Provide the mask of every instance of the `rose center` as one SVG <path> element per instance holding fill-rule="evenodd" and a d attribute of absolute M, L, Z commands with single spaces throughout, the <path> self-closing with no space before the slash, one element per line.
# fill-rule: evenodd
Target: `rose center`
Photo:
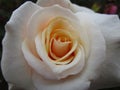
<path fill-rule="evenodd" d="M 45 47 L 49 57 L 50 57 L 51 61 L 56 64 L 59 65 L 66 64 L 70 63 L 73 59 L 75 55 L 74 56 L 75 52 L 76 48 L 77 48 L 77 44 L 78 44 L 76 40 L 76 36 L 72 35 L 75 33 L 72 33 L 73 29 L 72 25 L 71 25 L 67 19 L 59 17 L 58 17 L 54 19 L 49 22 L 47 28 L 46 27 L 42 34 L 43 39 L 43 43 L 45 43 Z"/>
<path fill-rule="evenodd" d="M 70 49 L 70 46 L 71 42 L 66 39 L 68 38 L 65 37 L 61 37 L 57 39 L 53 39 L 52 42 L 52 51 L 56 56 L 61 57 L 62 57 L 67 54 Z"/>

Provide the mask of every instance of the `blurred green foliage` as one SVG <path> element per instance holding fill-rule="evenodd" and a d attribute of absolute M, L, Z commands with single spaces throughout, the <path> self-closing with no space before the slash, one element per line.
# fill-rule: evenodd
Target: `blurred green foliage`
<path fill-rule="evenodd" d="M 112 14 L 118 14 L 120 17 L 120 0 L 71 0 L 72 2 L 82 6 L 85 6 L 92 9 L 96 12 L 102 13 L 106 13 L 111 14 L 112 11 Z M 0 0 L 0 41 L 2 42 L 3 37 L 5 33 L 5 29 L 4 28 L 5 24 L 9 19 L 13 11 L 17 8 L 23 3 L 26 1 L 28 1 L 26 0 Z M 0 70 L 0 90 L 7 90 L 8 87 L 7 84 L 4 79 L 2 75 L 1 68 Z M 120 90 L 120 89 L 118 86 L 117 88 L 105 89 L 100 89 L 103 90 Z M 0 57 L 1 59 L 2 50 L 2 46 L 0 43 Z M 29 0 L 30 1 L 36 2 L 36 0 Z"/>

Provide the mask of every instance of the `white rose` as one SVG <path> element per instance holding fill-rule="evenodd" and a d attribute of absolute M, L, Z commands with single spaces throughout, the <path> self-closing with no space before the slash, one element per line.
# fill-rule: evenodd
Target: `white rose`
<path fill-rule="evenodd" d="M 77 6 L 78 5 L 73 4 L 68 0 L 38 0 L 37 5 L 31 2 L 27 2 L 14 11 L 10 19 L 6 25 L 6 33 L 3 42 L 2 70 L 4 76 L 6 80 L 9 84 L 9 89 L 12 90 L 60 90 L 82 90 L 95 89 L 104 87 L 104 83 L 106 86 L 115 85 L 120 85 L 120 53 L 119 47 L 120 43 L 120 21 L 116 15 L 110 15 L 112 16 L 98 14 L 86 8 Z"/>

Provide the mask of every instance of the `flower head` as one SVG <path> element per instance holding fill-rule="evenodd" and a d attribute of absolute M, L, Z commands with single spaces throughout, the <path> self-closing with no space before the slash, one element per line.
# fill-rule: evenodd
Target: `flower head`
<path fill-rule="evenodd" d="M 119 52 L 119 50 L 115 49 L 119 47 L 120 29 L 120 22 L 117 16 L 113 16 L 103 15 L 96 13 L 89 9 L 72 4 L 69 0 L 38 0 L 36 4 L 28 1 L 15 10 L 12 15 L 10 19 L 5 26 L 6 32 L 5 36 L 3 40 L 3 46 L 2 67 L 2 71 L 4 76 L 6 80 L 9 84 L 9 90 L 15 89 L 34 90 L 55 90 L 59 89 L 68 90 L 88 90 L 92 84 L 95 88 L 103 87 L 102 86 L 107 80 L 107 85 L 111 85 L 111 83 L 107 77 L 113 76 L 112 79 L 117 78 L 118 82 L 120 77 L 115 75 L 119 73 Z M 113 65 L 113 68 L 108 66 Z M 92 81 L 96 82 L 95 85 Z M 100 75 L 102 77 L 99 79 Z M 113 59 L 115 59 L 113 63 Z M 110 72 L 114 71 L 114 73 Z M 98 82 L 100 83 L 98 86 Z M 118 52 L 117 54 L 114 53 Z M 115 83 L 118 84 L 120 83 Z"/>

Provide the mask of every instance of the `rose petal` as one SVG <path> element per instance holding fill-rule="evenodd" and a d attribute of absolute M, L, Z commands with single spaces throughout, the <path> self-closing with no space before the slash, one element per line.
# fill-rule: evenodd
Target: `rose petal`
<path fill-rule="evenodd" d="M 56 4 L 57 4 L 63 7 L 68 8 L 69 8 L 71 2 L 69 1 L 71 0 L 37 0 L 37 4 L 43 7 L 47 7 L 52 6 Z"/>
<path fill-rule="evenodd" d="M 11 18 L 8 23 L 7 22 L 5 29 L 6 27 L 6 34 L 3 41 L 3 50 L 2 63 L 1 61 L 2 65 L 2 71 L 5 78 L 8 83 L 14 84 L 17 88 L 19 87 L 29 89 L 31 89 L 29 88 L 33 89 L 33 87 L 31 79 L 31 73 L 30 69 L 27 64 L 21 51 L 21 43 L 24 37 L 24 32 L 26 32 L 26 24 L 28 23 L 26 23 L 31 15 L 38 9 L 38 8 L 39 7 L 34 4 L 30 2 L 27 2 L 24 4 L 16 10 L 13 13 Z"/>
<path fill-rule="evenodd" d="M 26 59 L 28 64 L 38 73 L 46 78 L 51 78 L 52 80 L 52 76 L 54 79 L 55 76 L 51 70 L 50 70 L 48 66 L 47 67 L 45 63 L 44 65 L 44 63 L 40 58 L 33 55 L 29 49 L 29 48 L 27 44 L 26 39 L 22 44 L 22 50 L 24 54 L 25 59 Z"/>
<path fill-rule="evenodd" d="M 94 13 L 94 11 L 85 7 L 79 6 L 75 4 L 71 3 L 71 1 L 69 0 L 37 0 L 37 4 L 43 7 L 46 7 L 58 4 L 59 5 L 63 7 L 67 8 L 74 12 L 87 12 Z"/>
<path fill-rule="evenodd" d="M 70 47 L 69 46 L 69 42 L 65 42 L 67 43 L 58 41 L 54 39 L 53 40 L 53 44 L 51 48 L 52 48 L 53 53 L 59 57 L 62 57 L 68 53 L 66 52 L 68 52 Z"/>
<path fill-rule="evenodd" d="M 89 14 L 90 17 L 94 19 L 97 24 L 99 24 L 99 28 L 100 27 L 106 41 L 107 48 L 106 55 L 106 60 L 101 67 L 99 71 L 100 71 L 100 77 L 96 80 L 94 84 L 93 83 L 94 87 L 93 88 L 97 87 L 98 88 L 105 88 L 117 86 L 120 86 L 120 21 L 117 15 L 112 15 L 96 14 Z"/>
<path fill-rule="evenodd" d="M 105 41 L 103 36 L 99 28 L 92 18 L 89 16 L 89 13 L 84 13 L 86 12 L 83 13 L 79 12 L 77 13 L 76 14 L 76 15 L 79 19 L 80 23 L 80 27 L 84 30 L 87 31 L 90 39 L 91 45 L 90 54 L 87 61 L 85 69 L 82 73 L 81 75 L 81 79 L 86 80 L 86 79 L 93 80 L 95 79 L 97 75 L 97 71 L 100 67 L 100 65 L 104 62 L 105 54 Z"/>
<path fill-rule="evenodd" d="M 51 80 L 48 80 L 41 78 L 38 74 L 34 73 L 33 76 L 33 80 L 35 85 L 37 89 L 46 90 L 61 90 L 59 89 L 64 90 L 89 90 L 90 82 L 88 81 L 82 81 L 79 77 L 71 78 L 70 77 L 62 80 L 56 80 L 58 81 L 53 80 L 55 81 Z"/>

